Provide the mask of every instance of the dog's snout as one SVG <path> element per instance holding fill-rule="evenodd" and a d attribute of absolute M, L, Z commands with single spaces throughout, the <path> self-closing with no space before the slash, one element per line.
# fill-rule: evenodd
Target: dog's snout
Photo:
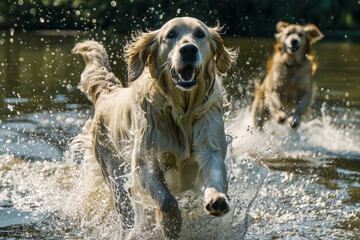
<path fill-rule="evenodd" d="M 297 46 L 299 42 L 298 41 L 297 39 L 293 39 L 292 41 L 291 39 L 291 45 L 296 46 Z"/>
<path fill-rule="evenodd" d="M 187 44 L 182 46 L 181 46 L 179 50 L 180 53 L 182 58 L 185 60 L 190 60 L 194 61 L 196 59 L 196 55 L 198 52 L 198 47 L 193 44 Z"/>

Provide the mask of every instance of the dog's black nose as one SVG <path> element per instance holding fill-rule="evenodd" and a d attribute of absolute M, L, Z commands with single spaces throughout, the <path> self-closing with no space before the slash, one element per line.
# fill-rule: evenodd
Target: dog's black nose
<path fill-rule="evenodd" d="M 294 39 L 292 40 L 291 41 L 291 45 L 293 46 L 297 46 L 298 44 L 298 40 Z"/>
<path fill-rule="evenodd" d="M 185 44 L 187 45 L 182 45 L 184 46 L 180 47 L 180 50 L 179 50 L 182 55 L 187 54 L 196 54 L 198 52 L 198 48 L 195 45 L 191 44 Z"/>
<path fill-rule="evenodd" d="M 181 46 L 179 50 L 180 53 L 182 58 L 185 60 L 191 61 L 195 61 L 196 57 L 196 55 L 198 52 L 198 47 L 193 44 L 187 44 L 182 46 Z"/>

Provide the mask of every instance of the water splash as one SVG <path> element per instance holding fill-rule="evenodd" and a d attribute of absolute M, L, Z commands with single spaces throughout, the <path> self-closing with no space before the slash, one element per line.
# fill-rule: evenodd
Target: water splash
<path fill-rule="evenodd" d="M 326 115 L 326 108 L 324 104 L 321 113 L 321 117 L 302 122 L 300 127 L 296 131 L 292 130 L 286 125 L 279 125 L 273 122 L 266 123 L 264 132 L 259 132 L 253 128 L 252 117 L 250 111 L 250 107 L 241 110 L 237 113 L 235 118 L 229 121 L 227 130 L 234 138 L 233 142 L 236 146 L 235 148 L 236 154 L 248 154 L 252 156 L 262 155 L 263 158 L 274 159 L 279 157 L 296 159 L 299 158 L 307 159 L 321 157 L 336 157 L 360 159 L 360 151 L 359 136 L 356 131 L 344 128 L 339 128 L 332 124 L 332 118 Z"/>
<path fill-rule="evenodd" d="M 246 108 L 238 111 L 235 118 L 227 123 L 227 131 L 231 136 L 227 161 L 229 185 L 229 195 L 231 211 L 224 218 L 214 218 L 204 215 L 202 207 L 202 198 L 189 193 L 179 200 L 184 220 L 182 239 L 249 239 L 270 236 L 278 236 L 279 231 L 283 232 L 283 237 L 290 236 L 298 237 L 303 233 L 308 233 L 315 237 L 320 236 L 309 230 L 309 226 L 318 226 L 321 230 L 324 222 L 330 225 L 320 234 L 330 234 L 335 233 L 345 237 L 348 232 L 335 227 L 340 224 L 355 224 L 359 217 L 359 206 L 351 203 L 352 193 L 349 189 L 357 189 L 356 182 L 360 175 L 358 171 L 346 172 L 337 166 L 330 168 L 325 160 L 335 158 L 360 159 L 359 136 L 355 133 L 332 125 L 332 118 L 326 115 L 326 109 L 323 105 L 322 116 L 303 123 L 297 131 L 289 131 L 287 127 L 269 123 L 262 134 L 252 129 L 250 109 Z M 33 161 L 24 160 L 5 154 L 0 157 L 0 226 L 13 236 L 24 237 L 55 236 L 55 238 L 118 239 L 121 233 L 119 214 L 114 210 L 108 186 L 104 183 L 98 168 L 85 159 L 73 158 L 55 161 L 51 160 Z M 329 169 L 339 175 L 340 180 L 336 182 L 337 186 L 332 189 L 324 186 L 323 179 Z M 350 179 L 343 175 L 352 177 L 355 184 L 339 186 Z M 298 170 L 305 171 L 310 168 L 309 174 L 298 175 Z M 294 223 L 298 229 L 296 233 L 291 233 L 293 228 L 289 223 Z M 291 166 L 285 171 L 277 171 L 285 166 Z M 295 165 L 299 161 L 305 161 L 304 165 Z M 0 236 L 5 237 L 5 233 L 0 230 Z M 59 119 L 61 123 L 67 120 Z"/>

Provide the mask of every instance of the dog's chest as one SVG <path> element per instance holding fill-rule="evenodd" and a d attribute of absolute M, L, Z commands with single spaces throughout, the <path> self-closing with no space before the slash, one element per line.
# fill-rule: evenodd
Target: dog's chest
<path fill-rule="evenodd" d="M 304 72 L 302 68 L 298 68 L 292 67 L 287 69 L 287 70 L 284 74 L 282 81 L 278 81 L 278 90 L 280 94 L 281 99 L 285 101 L 289 101 L 298 99 L 306 90 L 306 86 L 310 83 L 308 81 L 310 80 L 309 76 L 304 76 Z"/>

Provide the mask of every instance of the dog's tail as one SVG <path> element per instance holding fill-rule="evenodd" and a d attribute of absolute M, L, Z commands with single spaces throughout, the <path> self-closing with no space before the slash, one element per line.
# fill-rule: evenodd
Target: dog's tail
<path fill-rule="evenodd" d="M 89 40 L 76 44 L 72 51 L 74 53 L 83 55 L 86 67 L 81 75 L 81 79 L 80 83 L 81 87 L 81 91 L 90 99 L 94 104 L 102 92 L 110 92 L 116 88 L 120 86 L 121 88 L 121 83 L 111 71 L 109 63 L 107 54 L 105 49 L 99 42 Z"/>
<path fill-rule="evenodd" d="M 75 45 L 75 46 L 72 50 L 73 53 L 80 54 L 83 56 L 86 66 L 90 64 L 95 65 L 93 66 L 99 68 L 101 67 L 105 67 L 107 71 L 110 71 L 110 67 L 107 54 L 105 48 L 99 43 L 95 41 L 94 41 L 89 40 L 82 42 Z"/>

